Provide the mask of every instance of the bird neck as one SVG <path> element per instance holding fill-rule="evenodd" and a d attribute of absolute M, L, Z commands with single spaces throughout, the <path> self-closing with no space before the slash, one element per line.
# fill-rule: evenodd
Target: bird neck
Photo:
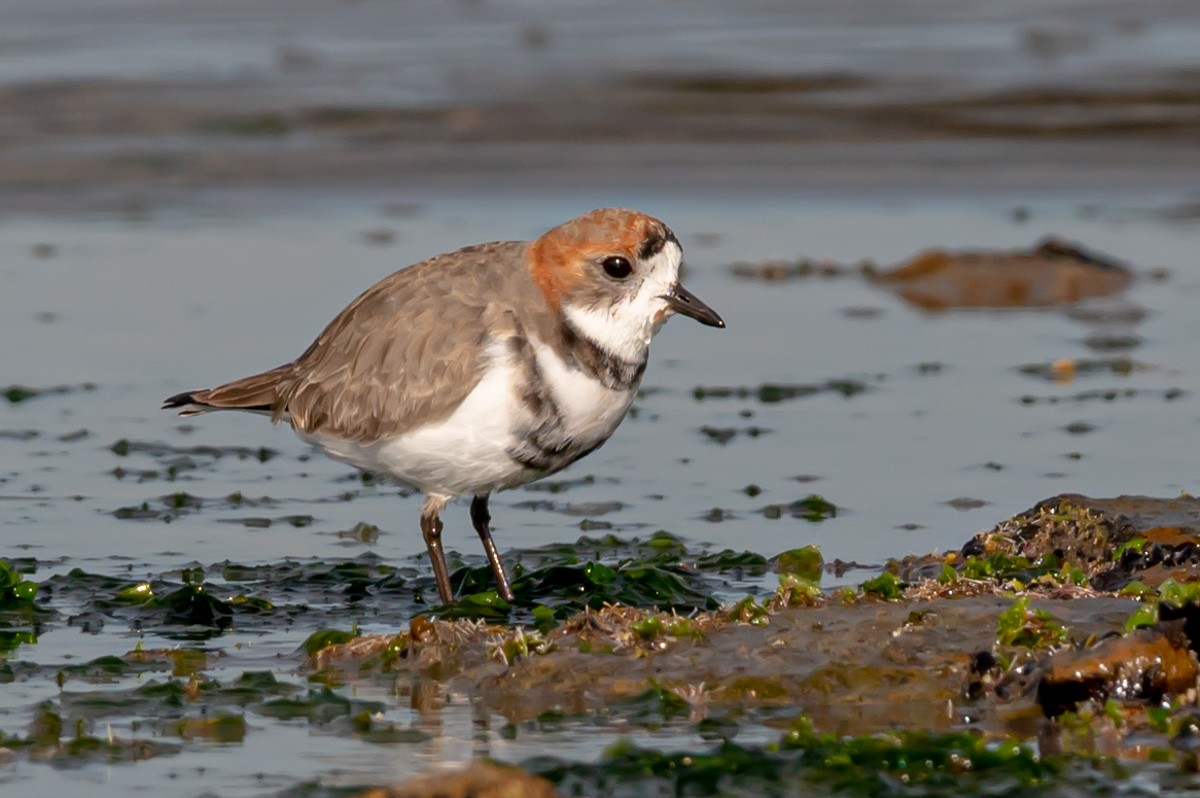
<path fill-rule="evenodd" d="M 578 324 L 579 314 L 564 308 L 562 338 L 564 359 L 573 366 L 589 374 L 606 386 L 614 390 L 631 390 L 637 386 L 643 374 L 648 360 L 650 331 L 646 332 L 644 340 L 623 342 L 619 341 L 614 342 L 612 335 L 605 340 L 598 340 L 594 334 L 589 334 L 588 327 Z"/>

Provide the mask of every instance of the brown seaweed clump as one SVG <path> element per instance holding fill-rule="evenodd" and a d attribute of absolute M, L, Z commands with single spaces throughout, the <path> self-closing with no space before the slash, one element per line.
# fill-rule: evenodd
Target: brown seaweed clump
<path fill-rule="evenodd" d="M 481 762 L 474 762 L 462 770 L 450 772 L 432 772 L 417 776 L 395 786 L 369 788 L 357 794 L 356 798 L 553 798 L 558 795 L 549 781 L 516 768 Z"/>
<path fill-rule="evenodd" d="M 1051 238 L 1024 252 L 990 251 L 985 250 L 958 252 L 927 250 L 892 270 L 873 276 L 873 283 L 893 290 L 907 302 L 924 310 L 969 308 L 1059 307 L 1087 298 L 1113 295 L 1122 292 L 1131 284 L 1133 276 L 1129 268 L 1106 256 L 1094 254 L 1077 245 Z"/>

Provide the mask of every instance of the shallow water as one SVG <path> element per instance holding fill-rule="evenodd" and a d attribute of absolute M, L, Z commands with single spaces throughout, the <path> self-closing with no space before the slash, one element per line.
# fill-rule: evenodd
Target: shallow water
<path fill-rule="evenodd" d="M 1056 492 L 1174 494 L 1198 489 L 1193 466 L 1198 373 L 1191 342 L 1200 331 L 1193 309 L 1200 280 L 1195 254 L 1200 228 L 1143 212 L 1175 201 L 1169 197 L 963 197 L 922 201 L 897 197 L 681 197 L 647 195 L 623 200 L 669 220 L 686 247 L 689 287 L 725 315 L 729 328 L 719 332 L 676 318 L 659 334 L 636 412 L 605 447 L 562 474 L 567 490 L 552 494 L 536 486 L 495 496 L 493 511 L 501 551 L 573 541 L 585 518 L 627 538 L 665 529 L 698 545 L 766 553 L 815 543 L 826 557 L 876 566 L 906 553 L 956 548 L 975 532 Z M 6 341 L 0 383 L 72 389 L 0 406 L 0 516 L 9 555 L 37 558 L 36 581 L 77 568 L 134 581 L 188 566 L 375 555 L 385 563 L 428 574 L 416 525 L 419 500 L 361 480 L 260 418 L 220 414 L 182 421 L 156 408 L 163 396 L 263 369 L 292 358 L 355 293 L 395 267 L 465 242 L 535 235 L 548 225 L 614 197 L 460 198 L 395 194 L 371 196 L 203 195 L 196 204 L 150 217 L 10 217 L 0 224 L 0 338 Z M 476 717 L 469 696 L 451 694 L 424 708 L 403 685 L 367 682 L 350 690 L 355 699 L 383 701 L 387 718 L 430 735 L 424 742 L 382 746 L 304 723 L 253 716 L 240 744 L 183 743 L 182 752 L 138 764 L 57 769 L 23 760 L 0 771 L 6 786 L 44 793 L 87 788 L 114 795 L 145 785 L 179 785 L 179 793 L 262 794 L 313 778 L 328 784 L 390 781 L 423 767 L 482 754 L 518 762 L 552 744 L 566 756 L 593 757 L 620 732 L 672 745 L 699 741 L 685 723 L 655 731 L 620 723 L 505 734 L 501 717 Z M 764 284 L 733 276 L 731 263 L 801 257 L 892 264 L 928 246 L 1024 247 L 1053 232 L 1127 261 L 1142 274 L 1119 303 L 1147 311 L 1129 351 L 1097 352 L 1084 343 L 1094 328 L 1055 310 L 920 312 L 855 275 Z M 0 731 L 24 734 L 33 704 L 58 693 L 50 672 L 103 655 L 179 645 L 179 631 L 90 616 L 53 626 L 6 658 L 49 669 L 0 692 Z M 225 653 L 205 671 L 223 684 L 245 671 L 268 670 L 304 689 L 293 651 L 313 629 L 353 618 L 331 593 L 328 624 L 311 613 L 282 628 L 240 628 L 204 643 Z M 823 382 L 859 379 L 868 389 L 847 398 L 831 391 L 777 403 L 693 396 L 697 387 Z M 1019 371 L 1022 365 L 1125 355 L 1150 368 L 1127 375 L 1081 375 L 1067 385 Z M 765 518 L 761 508 L 818 493 L 839 507 L 835 519 Z M 202 498 L 201 508 L 164 520 L 125 520 L 113 512 L 146 504 L 161 515 L 160 497 L 180 491 Z M 463 505 L 446 513 L 448 546 L 479 562 Z M 364 631 L 395 632 L 406 620 L 376 606 L 358 620 Z M 96 720 L 91 733 L 132 737 L 133 711 Z M 152 673 L 101 684 L 68 680 L 68 690 L 109 690 L 164 676 Z M 336 535 L 362 520 L 382 528 L 369 546 Z M 221 454 L 143 451 L 152 442 L 174 447 L 245 447 Z M 1129 388 L 1132 398 L 1072 400 L 1086 390 Z M 717 444 L 701 428 L 760 429 Z M 273 500 L 250 507 L 222 500 L 234 493 Z M 385 229 L 396 235 L 390 244 L 370 243 L 366 233 Z M 824 584 L 858 583 L 867 573 L 851 571 Z M 411 201 L 417 212 L 399 218 L 386 208 Z M 1015 205 L 1029 206 L 1030 220 L 1013 222 Z M 1151 267 L 1169 270 L 1165 279 L 1146 276 Z M 261 463 L 260 447 L 278 452 Z"/>
<path fill-rule="evenodd" d="M 1111 207 L 1084 219 L 1070 198 L 1040 205 L 1024 225 L 1009 221 L 1010 202 L 967 198 L 960 202 L 830 202 L 792 198 L 742 198 L 713 211 L 709 201 L 646 197 L 635 204 L 671 221 L 687 247 L 689 287 L 724 313 L 730 328 L 719 332 L 676 318 L 657 339 L 637 411 L 605 447 L 561 476 L 596 478 L 555 497 L 523 489 L 496 497 L 498 534 L 503 545 L 526 547 L 562 538 L 594 502 L 617 530 L 667 530 L 721 547 L 747 542 L 768 553 L 811 541 L 828 557 L 879 563 L 884 557 L 959 545 L 964 535 L 1056 491 L 1169 493 L 1193 489 L 1185 431 L 1196 423 L 1188 344 L 1197 326 L 1187 309 L 1197 286 L 1194 225 L 1169 224 Z M 217 414 L 184 421 L 156 409 L 161 397 L 267 368 L 294 357 L 356 292 L 395 267 L 463 242 L 528 235 L 587 206 L 560 198 L 521 202 L 427 202 L 413 219 L 387 218 L 383 199 L 278 204 L 271 214 L 227 206 L 228 216 L 177 213 L 134 224 L 116 219 L 11 219 L 1 229 L 6 285 L 2 334 L 11 342 L 3 381 L 37 387 L 94 383 L 96 388 L 38 397 L 5 408 L 4 430 L 37 432 L 3 439 L 15 467 L 4 485 L 10 541 L 33 546 L 38 557 L 101 557 L 173 550 L 194 559 L 340 551 L 332 532 L 366 519 L 383 527 L 377 552 L 388 559 L 414 552 L 415 501 L 399 501 L 388 488 L 359 486 L 345 467 L 314 455 L 288 432 L 256 418 Z M 1078 240 L 1142 269 L 1166 267 L 1167 279 L 1141 278 L 1120 302 L 1147 310 L 1145 321 L 1128 329 L 1142 340 L 1129 351 L 1097 352 L 1085 345 L 1093 327 L 1054 310 L 920 312 L 856 276 L 761 284 L 731 276 L 732 262 L 802 257 L 893 264 L 928 246 L 1016 248 L 1050 234 Z M 213 499 L 236 492 L 279 500 L 267 509 L 225 516 L 316 516 L 307 530 L 215 524 L 208 510 L 163 525 L 117 521 L 106 514 L 178 490 Z M 159 468 L 159 458 L 138 450 L 120 458 L 107 448 L 120 439 L 178 447 L 234 445 L 280 451 L 272 460 L 198 457 L 198 470 L 139 483 L 137 472 Z M 693 398 L 697 386 L 758 386 L 764 383 L 822 383 L 858 379 L 867 389 L 847 398 L 831 391 L 772 404 L 738 398 Z M 1152 368 L 1135 374 L 1084 374 L 1066 386 L 1018 371 L 1025 364 L 1125 356 Z M 758 510 L 814 492 L 840 506 L 838 519 L 821 524 L 764 521 Z M 1108 388 L 1138 390 L 1132 398 L 1023 403 L 1020 397 L 1061 398 Z M 395 244 L 370 245 L 363 233 L 382 228 L 396 231 Z M 700 427 L 740 430 L 724 445 L 709 439 Z M 989 503 L 968 512 L 944 504 L 961 496 Z M 451 510 L 451 540 L 471 544 L 454 530 L 467 523 Z M 734 516 L 718 523 L 702 521 L 715 506 Z M 535 498 L 550 498 L 554 510 L 521 507 Z M 41 241 L 57 248 L 49 259 L 31 254 Z M 1075 421 L 1096 427 L 1084 435 L 1065 431 Z M 1176 402 L 1162 397 L 1172 388 L 1185 392 Z"/>

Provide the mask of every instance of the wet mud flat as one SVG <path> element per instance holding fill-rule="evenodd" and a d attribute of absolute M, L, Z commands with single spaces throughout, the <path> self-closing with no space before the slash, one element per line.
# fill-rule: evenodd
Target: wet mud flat
<path fill-rule="evenodd" d="M 247 744 L 288 726 L 330 741 L 345 738 L 386 750 L 434 748 L 458 696 L 467 696 L 479 761 L 463 770 L 396 783 L 365 782 L 353 769 L 267 792 L 282 795 L 462 795 L 743 794 L 930 795 L 1071 794 L 1081 784 L 1146 793 L 1196 789 L 1200 611 L 1195 575 L 1200 566 L 1200 499 L 1126 496 L 1103 500 L 1068 493 L 1045 501 L 975 536 L 958 551 L 897 559 L 855 586 L 822 591 L 821 579 L 845 564 L 826 563 L 812 546 L 767 557 L 747 551 L 697 552 L 664 533 L 639 541 L 599 538 L 525 554 L 513 584 L 518 600 L 510 607 L 487 588 L 486 565 L 455 571 L 460 600 L 421 610 L 422 596 L 434 593 L 428 576 L 397 572 L 369 559 L 250 568 L 225 563 L 140 582 L 73 571 L 38 582 L 36 560 L 8 560 L 0 570 L 0 614 L 6 651 L 0 678 L 11 689 L 43 684 L 44 699 L 24 709 L 25 729 L 0 739 L 6 769 L 168 761 L 196 749 Z M 323 629 L 266 660 L 236 646 L 215 645 L 229 629 L 288 626 L 331 588 L 362 584 L 349 603 L 382 602 L 376 614 L 412 617 L 402 632 L 373 633 L 353 626 Z M 75 663 L 25 661 L 20 652 L 53 626 L 95 623 L 102 618 L 153 627 L 178 643 Z M 553 753 L 555 743 L 582 735 L 609 741 L 597 761 Z M 740 590 L 750 594 L 735 602 L 718 598 Z"/>
<path fill-rule="evenodd" d="M 597 765 L 579 765 L 546 755 L 523 763 L 570 794 L 600 794 L 626 786 L 702 795 L 801 794 L 995 794 L 1068 791 L 1082 783 L 1137 783 L 1150 792 L 1196 788 L 1197 594 L 1194 582 L 1200 502 L 1189 497 L 1168 500 L 1131 496 L 1100 500 L 1066 494 L 1053 497 L 979 535 L 950 556 L 909 557 L 855 588 L 824 596 L 790 568 L 812 565 L 797 553 L 777 559 L 781 586 L 771 595 L 687 618 L 610 606 L 578 616 L 533 642 L 491 637 L 486 666 L 473 665 L 472 636 L 441 622 L 416 624 L 405 636 L 335 644 L 316 653 L 313 667 L 360 673 L 378 667 L 405 670 L 450 666 L 456 677 L 472 680 L 518 729 L 630 708 L 668 724 L 686 719 L 710 745 L 683 751 L 615 744 Z M 738 744 L 743 725 L 776 731 L 774 743 Z M 418 781 L 389 794 L 438 794 Z M 504 773 L 467 773 L 463 779 L 500 780 Z M 549 704 L 542 686 L 549 681 L 561 686 Z M 523 785 L 527 776 L 509 771 L 507 777 Z"/>

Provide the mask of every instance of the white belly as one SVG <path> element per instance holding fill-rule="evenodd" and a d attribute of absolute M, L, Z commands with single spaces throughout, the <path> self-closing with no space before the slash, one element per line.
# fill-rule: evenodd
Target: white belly
<path fill-rule="evenodd" d="M 521 399 L 521 372 L 499 345 L 494 350 L 498 355 L 481 381 L 449 418 L 374 442 L 362 443 L 323 433 L 299 433 L 302 438 L 339 460 L 372 473 L 385 474 L 421 492 L 449 497 L 485 493 L 524 484 L 553 472 L 535 470 L 516 462 L 509 453 L 521 442 L 515 431 L 529 428 L 530 412 Z M 607 439 L 619 425 L 633 399 L 635 391 L 612 391 L 582 372 L 569 368 L 550 348 L 533 341 L 540 372 L 558 409 L 562 433 L 588 450 Z"/>

